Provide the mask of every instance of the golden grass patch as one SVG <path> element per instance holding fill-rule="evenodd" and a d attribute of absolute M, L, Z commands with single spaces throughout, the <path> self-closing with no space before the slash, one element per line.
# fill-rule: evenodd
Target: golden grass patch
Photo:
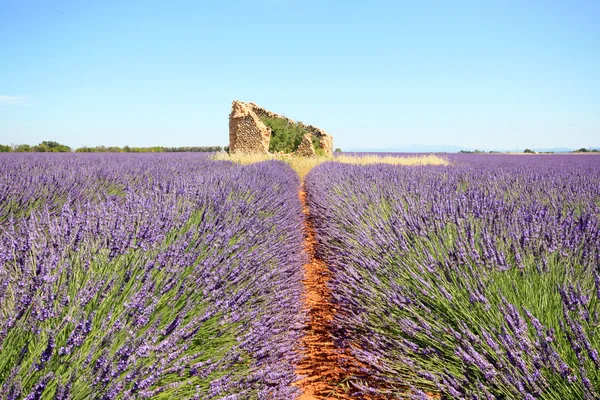
<path fill-rule="evenodd" d="M 304 177 L 310 170 L 321 163 L 330 161 L 349 164 L 364 165 L 380 163 L 387 164 L 409 166 L 438 165 L 450 165 L 449 161 L 441 157 L 432 154 L 420 156 L 382 156 L 370 154 L 366 155 L 337 155 L 333 157 L 318 157 L 308 158 L 289 155 L 263 154 L 236 154 L 218 153 L 213 156 L 213 159 L 230 161 L 242 164 L 249 164 L 269 160 L 280 160 L 287 163 L 298 173 L 300 177 Z"/>

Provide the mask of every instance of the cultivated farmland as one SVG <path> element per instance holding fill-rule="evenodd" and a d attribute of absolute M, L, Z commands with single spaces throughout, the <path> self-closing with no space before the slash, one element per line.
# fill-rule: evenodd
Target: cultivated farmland
<path fill-rule="evenodd" d="M 245 167 L 191 155 L 74 155 L 56 156 L 17 155 L 2 158 L 0 174 L 0 399 L 166 398 L 293 398 L 299 391 L 290 384 L 296 379 L 297 348 L 303 323 L 300 297 L 302 289 L 302 214 L 297 192 L 299 178 L 286 164 L 274 161 Z"/>
<path fill-rule="evenodd" d="M 384 399 L 594 399 L 600 397 L 600 157 L 477 155 L 406 158 L 359 157 L 269 160 L 219 156 L 224 159 L 187 154 L 7 154 L 0 157 L 0 399 L 314 399 L 329 398 Z"/>
<path fill-rule="evenodd" d="M 333 273 L 330 284 L 334 309 L 339 310 L 333 321 L 332 334 L 339 347 L 354 356 L 363 368 L 347 370 L 357 396 L 429 398 L 427 394 L 439 393 L 448 398 L 491 399 L 596 399 L 600 392 L 600 330 L 600 158 L 563 156 L 529 158 L 510 156 L 455 157 L 453 167 L 396 167 L 385 165 L 359 166 L 328 163 L 315 167 L 305 179 L 309 205 L 316 229 L 320 254 Z"/>

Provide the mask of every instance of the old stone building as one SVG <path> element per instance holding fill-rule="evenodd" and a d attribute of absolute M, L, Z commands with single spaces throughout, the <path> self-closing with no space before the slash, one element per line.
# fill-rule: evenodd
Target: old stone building
<path fill-rule="evenodd" d="M 229 120 L 229 130 L 230 150 L 232 153 L 267 154 L 269 151 L 269 146 L 271 131 L 261 120 L 262 117 L 283 119 L 289 123 L 295 124 L 295 121 L 260 107 L 254 103 L 245 103 L 234 99 L 232 105 L 232 109 Z M 314 126 L 302 124 L 302 128 L 308 133 L 303 139 L 301 144 L 303 151 L 296 150 L 296 154 L 316 155 L 316 152 L 311 139 L 316 138 L 324 155 L 329 156 L 333 155 L 333 138 L 323 130 Z"/>

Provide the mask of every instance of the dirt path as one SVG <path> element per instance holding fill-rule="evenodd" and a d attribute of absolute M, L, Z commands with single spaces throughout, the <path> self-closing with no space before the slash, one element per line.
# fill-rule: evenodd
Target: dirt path
<path fill-rule="evenodd" d="M 331 301 L 331 293 L 327 284 L 331 277 L 331 272 L 323 261 L 317 257 L 316 252 L 317 245 L 315 228 L 310 218 L 310 211 L 306 201 L 306 193 L 303 187 L 299 194 L 305 216 L 304 228 L 305 238 L 305 248 L 309 258 L 308 263 L 304 265 L 304 275 L 303 279 L 304 291 L 303 305 L 308 312 L 307 327 L 303 338 L 304 352 L 302 361 L 298 365 L 297 374 L 306 377 L 294 384 L 301 388 L 303 393 L 298 399 L 303 400 L 342 399 L 342 400 L 359 398 L 345 393 L 345 389 L 349 386 L 348 378 L 360 375 L 359 370 L 365 366 L 347 352 L 342 353 L 336 349 L 330 334 L 330 326 L 336 311 Z M 384 400 L 388 397 L 361 395 L 360 398 L 366 400 Z M 427 393 L 430 399 L 440 399 L 439 394 Z M 339 365 L 345 365 L 347 369 L 342 369 Z"/>
<path fill-rule="evenodd" d="M 307 377 L 295 383 L 304 391 L 299 400 L 309 400 L 329 398 L 334 399 L 350 399 L 351 397 L 344 395 L 339 383 L 344 381 L 345 373 L 340 367 L 341 355 L 337 352 L 329 332 L 329 327 L 334 315 L 335 311 L 330 301 L 331 295 L 327 283 L 332 275 L 324 262 L 316 257 L 316 237 L 314 227 L 309 217 L 309 211 L 306 201 L 306 194 L 303 188 L 299 195 L 302 202 L 305 216 L 305 246 L 310 260 L 304 267 L 304 275 L 303 282 L 305 289 L 304 305 L 308 311 L 309 318 L 303 342 L 305 348 L 304 357 L 298 367 L 297 373 Z"/>

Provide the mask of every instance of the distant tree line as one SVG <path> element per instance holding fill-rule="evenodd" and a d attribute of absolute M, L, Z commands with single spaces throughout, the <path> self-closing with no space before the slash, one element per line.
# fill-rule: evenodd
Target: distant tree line
<path fill-rule="evenodd" d="M 596 153 L 600 152 L 600 150 L 598 149 L 592 149 L 580 148 L 580 149 L 572 151 L 570 152 L 573 153 Z M 528 148 L 526 148 L 523 152 L 523 153 L 530 154 L 554 154 L 554 152 L 552 151 L 547 151 L 543 152 L 541 151 L 537 152 Z M 487 153 L 484 151 L 476 150 L 472 151 L 464 150 L 462 150 L 458 152 L 460 153 L 467 154 L 480 154 Z M 490 154 L 496 153 L 500 153 L 501 152 L 493 151 L 489 151 Z"/>
<path fill-rule="evenodd" d="M 554 152 L 552 151 L 536 151 L 529 149 L 525 149 L 523 153 L 530 154 L 554 154 Z"/>
<path fill-rule="evenodd" d="M 34 146 L 26 144 L 14 145 L 10 146 L 6 145 L 0 145 L 0 152 L 70 152 L 72 151 L 70 147 L 66 145 L 61 144 L 55 141 L 44 141 L 39 144 Z"/>
<path fill-rule="evenodd" d="M 135 153 L 158 152 L 220 152 L 224 150 L 221 146 L 197 146 L 175 147 L 151 146 L 153 147 L 134 147 L 126 146 L 122 147 L 114 146 L 98 146 L 94 147 L 81 147 L 74 150 L 77 152 L 114 152 Z"/>
<path fill-rule="evenodd" d="M 592 149 L 580 148 L 580 149 L 572 151 L 570 152 L 573 153 L 595 153 L 600 152 L 598 149 Z M 526 149 L 525 148 L 524 153 L 537 154 L 553 154 L 553 152 L 537 152 L 530 149 Z"/>
<path fill-rule="evenodd" d="M 489 151 L 489 152 L 477 150 L 472 151 L 462 150 L 458 152 L 464 154 L 497 154 L 510 153 L 515 154 L 511 152 Z M 523 153 L 528 154 L 553 154 L 553 152 L 537 152 L 527 148 L 523 152 Z"/>
<path fill-rule="evenodd" d="M 220 152 L 224 151 L 223 147 L 219 146 L 190 146 L 192 147 L 186 146 L 188 147 L 163 147 L 163 152 Z"/>
<path fill-rule="evenodd" d="M 96 146 L 94 147 L 81 147 L 76 149 L 75 152 L 81 152 L 85 153 L 92 152 L 117 152 L 134 153 L 157 152 L 219 152 L 223 151 L 223 147 L 219 146 L 197 146 L 175 147 L 165 147 L 161 146 L 145 147 L 134 147 L 126 146 L 122 147 L 114 146 Z M 64 145 L 54 141 L 44 141 L 39 144 L 34 146 L 26 144 L 14 145 L 0 145 L 0 152 L 70 152 L 73 150 L 68 146 Z"/>
<path fill-rule="evenodd" d="M 476 149 L 476 150 L 471 151 L 465 150 L 460 150 L 459 153 L 464 154 L 479 154 L 486 153 L 485 151 L 481 151 Z M 493 153 L 492 151 L 489 153 Z"/>

